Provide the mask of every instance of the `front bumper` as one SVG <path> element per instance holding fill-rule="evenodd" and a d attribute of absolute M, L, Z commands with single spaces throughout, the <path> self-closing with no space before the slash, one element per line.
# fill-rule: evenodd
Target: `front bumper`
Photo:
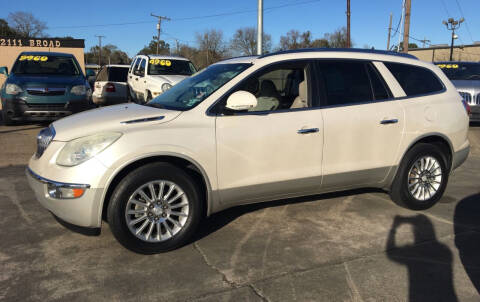
<path fill-rule="evenodd" d="M 96 228 L 101 227 L 101 200 L 104 190 L 99 188 L 90 188 L 90 186 L 85 184 L 80 184 L 62 183 L 44 178 L 37 174 L 28 167 L 26 171 L 27 178 L 30 186 L 41 205 L 53 213 L 54 215 L 67 222 L 78 226 L 90 228 Z M 61 199 L 53 198 L 48 194 L 48 185 L 52 186 L 73 187 L 77 186 L 87 188 L 81 197 L 69 199 Z"/>
<path fill-rule="evenodd" d="M 480 105 L 471 105 L 470 108 L 471 113 L 470 114 L 470 121 L 476 122 L 480 122 Z"/>
<path fill-rule="evenodd" d="M 2 101 L 2 110 L 5 110 L 10 119 L 17 121 L 35 121 L 54 120 L 79 112 L 93 108 L 91 102 L 87 99 L 74 100 L 64 103 L 59 103 L 55 104 L 49 103 L 29 103 L 26 101 L 19 98 L 7 98 Z"/>

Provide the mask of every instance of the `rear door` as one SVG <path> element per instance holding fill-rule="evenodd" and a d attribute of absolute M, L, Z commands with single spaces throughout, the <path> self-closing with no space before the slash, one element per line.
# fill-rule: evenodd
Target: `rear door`
<path fill-rule="evenodd" d="M 104 66 L 100 71 L 97 76 L 94 85 L 93 97 L 100 98 L 104 96 L 104 87 L 107 83 L 108 81 L 108 67 Z"/>
<path fill-rule="evenodd" d="M 383 181 L 392 167 L 402 140 L 405 121 L 403 108 L 398 100 L 393 100 L 392 95 L 380 74 L 371 62 L 347 60 L 336 61 L 332 60 L 317 61 L 318 76 L 321 80 L 321 90 L 323 94 L 324 141 L 322 189 L 342 188 L 379 183 Z"/>

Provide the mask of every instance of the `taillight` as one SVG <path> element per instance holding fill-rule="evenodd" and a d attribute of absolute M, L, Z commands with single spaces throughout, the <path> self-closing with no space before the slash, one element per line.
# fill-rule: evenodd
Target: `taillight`
<path fill-rule="evenodd" d="M 471 109 L 469 105 L 465 100 L 465 99 L 462 98 L 462 103 L 468 115 L 470 115 L 471 111 Z"/>
<path fill-rule="evenodd" d="M 112 83 L 107 83 L 105 86 L 106 93 L 107 92 L 113 92 L 117 91 L 115 89 L 115 85 Z"/>

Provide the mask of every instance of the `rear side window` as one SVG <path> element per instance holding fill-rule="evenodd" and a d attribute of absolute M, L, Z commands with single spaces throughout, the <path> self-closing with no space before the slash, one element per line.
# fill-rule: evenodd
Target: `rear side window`
<path fill-rule="evenodd" d="M 128 70 L 127 68 L 119 67 L 110 67 L 109 70 L 108 80 L 114 82 L 126 82 L 127 80 Z"/>
<path fill-rule="evenodd" d="M 392 97 L 392 95 L 384 81 L 378 73 L 376 69 L 370 64 L 367 64 L 367 69 L 371 83 L 375 101 L 376 100 L 384 100 Z"/>
<path fill-rule="evenodd" d="M 106 66 L 105 68 L 104 66 L 98 74 L 96 78 L 96 81 L 103 82 L 107 81 L 108 79 L 107 70 Z"/>
<path fill-rule="evenodd" d="M 318 74 L 324 82 L 324 94 L 326 98 L 327 105 L 343 105 L 367 102 L 373 100 L 372 90 L 366 68 L 365 67 L 365 63 L 361 62 L 335 61 L 320 61 L 318 64 Z"/>
<path fill-rule="evenodd" d="M 385 63 L 384 64 L 390 71 L 399 83 L 403 89 L 407 96 L 412 96 L 425 94 L 437 92 L 443 90 L 444 86 L 443 85 L 433 72 L 426 68 L 411 65 L 395 63 Z"/>

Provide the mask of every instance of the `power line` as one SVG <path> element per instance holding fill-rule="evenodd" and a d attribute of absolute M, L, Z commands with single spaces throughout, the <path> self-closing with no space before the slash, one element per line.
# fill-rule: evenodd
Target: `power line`
<path fill-rule="evenodd" d="M 465 22 L 466 28 L 472 42 L 474 42 L 474 40 L 471 33 L 467 22 L 465 18 L 464 17 L 463 9 L 462 8 L 458 0 L 456 0 L 456 2 L 458 6 L 459 10 L 461 14 L 461 17 L 465 19 Z M 463 41 L 462 42 L 463 44 Z"/>
<path fill-rule="evenodd" d="M 103 24 L 83 25 L 66 26 L 62 26 L 48 27 L 51 29 L 57 29 L 80 28 L 103 27 L 112 26 L 136 25 L 139 24 L 150 24 L 154 22 L 150 21 L 138 21 L 136 22 L 112 23 Z M 197 16 L 178 18 L 172 18 L 171 21 L 184 21 L 202 19 L 219 17 L 235 15 L 248 13 L 257 12 L 257 9 L 247 10 L 237 11 L 225 13 L 221 13 L 209 15 Z M 264 11 L 269 11 L 287 7 L 302 5 L 319 2 L 324 0 L 312 0 L 308 1 L 291 3 L 275 6 L 264 8 Z"/>

